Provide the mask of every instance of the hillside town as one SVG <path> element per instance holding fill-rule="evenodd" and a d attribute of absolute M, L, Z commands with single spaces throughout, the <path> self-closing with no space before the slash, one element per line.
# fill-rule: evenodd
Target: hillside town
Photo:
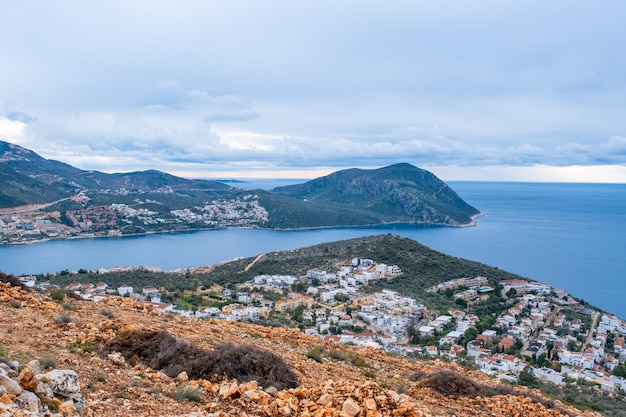
<path fill-rule="evenodd" d="M 238 198 L 227 200 L 223 199 L 207 202 L 201 206 L 161 212 L 155 211 L 159 203 L 148 199 L 135 199 L 133 204 L 87 205 L 83 208 L 64 212 L 54 211 L 48 212 L 36 207 L 26 207 L 19 210 L 11 209 L 0 209 L 0 244 L 16 244 L 53 239 L 113 236 L 151 231 L 163 231 L 182 227 L 191 228 L 209 228 L 250 227 L 268 222 L 268 213 L 264 207 L 260 205 L 257 195 L 249 194 Z M 76 199 L 88 204 L 89 198 L 80 194 Z"/>
<path fill-rule="evenodd" d="M 111 289 L 105 282 L 107 273 L 140 269 L 159 273 L 159 268 L 143 267 L 101 268 L 102 283 L 71 283 L 64 289 L 84 299 L 96 303 L 111 297 L 129 297 L 143 303 L 150 303 L 155 310 L 187 317 L 245 321 L 261 324 L 298 326 L 302 332 L 334 342 L 370 346 L 401 355 L 439 358 L 460 363 L 505 380 L 516 381 L 530 371 L 540 380 L 556 384 L 578 380 L 593 384 L 606 391 L 626 390 L 626 344 L 626 321 L 610 314 L 587 308 L 563 290 L 551 288 L 547 283 L 522 280 L 510 280 L 495 282 L 487 277 L 470 277 L 446 281 L 429 290 L 453 296 L 458 308 L 431 310 L 414 299 L 389 290 L 371 293 L 366 290 L 368 283 L 378 280 L 392 280 L 404 273 L 399 266 L 380 263 L 370 259 L 352 258 L 338 263 L 333 271 L 310 268 L 304 276 L 282 275 L 259 275 L 245 283 L 229 288 L 221 288 L 214 306 L 185 309 L 164 301 L 165 295 L 155 286 L 136 288 L 124 285 Z M 507 299 L 506 308 L 485 326 L 484 319 L 471 312 L 473 307 L 480 305 L 497 287 Z M 37 283 L 35 276 L 20 278 L 26 286 L 50 289 L 49 282 Z"/>

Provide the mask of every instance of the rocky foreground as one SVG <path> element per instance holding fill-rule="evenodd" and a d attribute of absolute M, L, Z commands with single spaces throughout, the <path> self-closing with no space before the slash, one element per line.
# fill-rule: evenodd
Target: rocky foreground
<path fill-rule="evenodd" d="M 263 327 L 234 322 L 188 319 L 163 314 L 128 299 L 120 299 L 98 304 L 66 299 L 59 304 L 39 294 L 0 282 L 0 416 L 317 416 L 369 417 L 380 416 L 593 416 L 598 414 L 578 410 L 543 397 L 540 392 L 503 385 L 488 376 L 439 361 L 414 362 L 375 349 L 333 345 L 291 329 Z M 196 359 L 201 352 L 218 352 L 215 348 L 226 343 L 249 346 L 257 351 L 270 352 L 290 367 L 297 379 L 296 387 L 260 386 L 259 381 L 229 378 L 223 374 L 194 379 L 196 369 L 184 369 L 189 363 L 176 363 L 177 353 L 149 350 L 149 344 L 119 352 L 110 349 L 120 345 L 120 335 L 156 334 L 160 332 L 173 336 L 174 347 L 191 348 Z M 273 373 L 273 363 L 260 372 Z M 169 364 L 161 369 L 151 368 L 157 364 Z M 153 354 L 152 362 L 144 359 Z"/>

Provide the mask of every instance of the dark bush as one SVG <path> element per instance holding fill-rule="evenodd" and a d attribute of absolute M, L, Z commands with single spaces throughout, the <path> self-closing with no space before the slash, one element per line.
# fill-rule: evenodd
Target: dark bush
<path fill-rule="evenodd" d="M 235 378 L 239 381 L 244 382 L 255 380 L 262 386 L 273 386 L 278 389 L 293 388 L 299 385 L 298 378 L 289 366 L 280 357 L 269 351 L 247 345 L 237 345 L 230 343 L 220 345 L 211 351 L 202 349 L 192 345 L 185 341 L 174 337 L 165 331 L 151 332 L 130 331 L 121 333 L 105 345 L 101 353 L 105 355 L 114 351 L 120 352 L 130 363 L 142 362 L 153 368 L 161 370 L 169 376 L 174 377 L 184 370 L 191 379 L 209 379 L 216 375 L 225 375 L 230 378 Z"/>
<path fill-rule="evenodd" d="M 416 371 L 408 377 L 408 379 L 414 382 L 420 381 L 427 378 L 430 374 L 420 370 L 419 370 L 417 371 Z"/>
<path fill-rule="evenodd" d="M 69 298 L 81 301 L 83 299 L 81 295 L 74 292 L 73 291 L 65 290 L 65 295 Z"/>
<path fill-rule="evenodd" d="M 447 396 L 450 395 L 456 397 L 468 397 L 473 398 L 478 396 L 489 397 L 500 395 L 523 396 L 530 398 L 534 402 L 541 404 L 546 408 L 556 410 L 571 417 L 575 416 L 558 405 L 555 401 L 533 393 L 525 393 L 517 391 L 513 386 L 501 384 L 490 386 L 478 383 L 467 377 L 459 373 L 446 369 L 430 374 L 420 371 L 418 371 L 409 376 L 410 381 L 415 381 L 426 386 L 439 393 Z"/>
<path fill-rule="evenodd" d="M 115 315 L 114 314 L 111 310 L 105 309 L 101 309 L 100 312 L 100 314 L 110 319 L 114 318 Z"/>
<path fill-rule="evenodd" d="M 29 289 L 23 284 L 22 284 L 18 277 L 17 277 L 13 275 L 7 275 L 4 273 L 0 273 L 0 282 L 4 283 L 8 283 L 12 286 L 16 287 L 20 287 L 23 289 Z"/>
<path fill-rule="evenodd" d="M 67 324 L 72 322 L 71 316 L 70 315 L 66 313 L 63 313 L 53 319 L 56 324 Z"/>
<path fill-rule="evenodd" d="M 481 384 L 476 383 L 471 379 L 459 373 L 448 370 L 442 370 L 432 374 L 427 378 L 425 380 L 425 385 L 437 392 L 447 396 L 451 395 L 455 397 L 474 397 L 484 395 L 484 389 Z"/>

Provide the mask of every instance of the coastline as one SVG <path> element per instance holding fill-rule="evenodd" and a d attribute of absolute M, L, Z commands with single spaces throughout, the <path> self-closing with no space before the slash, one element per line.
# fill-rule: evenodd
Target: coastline
<path fill-rule="evenodd" d="M 485 216 L 487 214 L 480 212 L 476 214 L 471 216 L 471 220 L 470 223 L 464 225 L 458 226 L 461 227 L 472 227 L 477 225 L 478 223 L 478 218 Z"/>
<path fill-rule="evenodd" d="M 397 221 L 371 224 L 351 225 L 316 226 L 293 228 L 274 228 L 253 226 L 237 227 L 225 227 L 217 228 L 213 227 L 203 228 L 196 228 L 181 230 L 169 230 L 149 231 L 141 233 L 135 233 L 115 235 L 105 235 L 87 234 L 67 237 L 53 238 L 49 237 L 35 240 L 15 242 L 4 242 L 0 243 L 0 247 L 5 246 L 28 245 L 53 241 L 83 239 L 117 238 L 147 236 L 145 235 L 172 233 L 182 233 L 237 229 L 262 229 L 288 232 L 289 231 L 319 230 L 324 229 L 369 228 L 398 225 L 407 225 L 433 227 L 440 227 L 463 228 L 476 226 L 478 223 L 477 219 L 485 215 L 484 213 L 478 213 L 471 216 L 471 221 L 465 224 L 453 225 L 437 223 L 421 222 L 413 222 Z"/>

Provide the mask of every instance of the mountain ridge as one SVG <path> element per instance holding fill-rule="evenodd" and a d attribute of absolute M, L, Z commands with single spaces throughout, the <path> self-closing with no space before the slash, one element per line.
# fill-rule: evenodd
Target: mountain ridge
<path fill-rule="evenodd" d="M 233 227 L 251 227 L 281 230 L 312 228 L 366 226 L 396 223 L 429 224 L 455 227 L 473 225 L 480 212 L 465 202 L 446 184 L 428 171 L 403 163 L 372 170 L 354 169 L 343 170 L 299 184 L 267 190 L 244 190 L 218 181 L 181 178 L 155 169 L 125 173 L 107 173 L 79 169 L 62 162 L 45 159 L 34 152 L 18 145 L 0 141 L 0 209 L 39 204 L 47 205 L 45 210 L 25 217 L 21 223 L 39 224 L 38 220 L 60 224 L 51 234 L 47 228 L 35 227 L 36 231 L 24 235 L 19 227 L 0 228 L 0 242 L 31 241 L 43 238 L 90 237 L 95 233 L 117 235 Z M 98 213 L 108 213 L 105 220 L 99 221 Z M 106 207 L 94 211 L 90 207 Z"/>

